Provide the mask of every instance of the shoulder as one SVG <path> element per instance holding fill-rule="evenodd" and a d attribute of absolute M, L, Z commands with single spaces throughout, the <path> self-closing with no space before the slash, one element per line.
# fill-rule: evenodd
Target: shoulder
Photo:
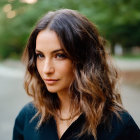
<path fill-rule="evenodd" d="M 118 139 L 121 139 L 119 140 L 123 139 L 134 140 L 132 139 L 139 140 L 140 140 L 140 130 L 136 123 L 132 117 L 128 112 L 122 112 L 120 113 L 121 119 L 120 125 L 121 127 L 121 132 L 119 136 L 118 135 Z"/>
<path fill-rule="evenodd" d="M 114 127 L 118 126 L 116 127 L 124 129 L 134 126 L 132 127 L 137 127 L 138 129 L 138 127 L 131 115 L 126 111 L 122 111 L 118 113 L 120 115 L 118 116 L 115 114 L 113 114 L 112 124 Z"/>
<path fill-rule="evenodd" d="M 99 132 L 100 130 L 99 134 L 99 138 L 100 136 L 101 140 L 105 138 L 105 137 L 109 140 L 125 140 L 123 139 L 131 140 L 136 139 L 134 140 L 139 140 L 140 138 L 140 132 L 139 128 L 130 114 L 126 111 L 121 111 L 123 112 L 118 112 L 118 114 L 117 116 L 114 112 L 112 115 L 112 118 L 110 118 L 109 129 L 106 129 L 105 125 L 100 125 Z"/>
<path fill-rule="evenodd" d="M 112 120 L 112 124 L 117 124 L 123 127 L 127 127 L 125 126 L 128 125 L 129 122 L 134 122 L 134 121 L 131 115 L 126 111 L 121 111 L 120 113 L 119 111 L 117 116 L 114 112 Z"/>
<path fill-rule="evenodd" d="M 35 107 L 33 102 L 28 102 L 30 103 L 25 104 L 19 113 L 19 114 L 23 114 L 21 113 L 25 114 L 25 113 L 29 115 L 32 115 L 36 113 L 37 111 L 36 107 Z"/>
<path fill-rule="evenodd" d="M 17 116 L 15 120 L 15 126 L 14 127 L 18 129 L 23 130 L 24 128 L 24 126 L 28 125 L 31 120 L 37 112 L 37 110 L 34 105 L 33 102 L 30 102 L 25 105 L 24 106 L 20 111 Z"/>
<path fill-rule="evenodd" d="M 37 110 L 32 102 L 31 102 L 27 104 L 20 110 L 20 111 L 15 120 L 15 122 L 13 130 L 13 140 L 22 139 L 23 139 L 24 131 L 25 126 L 28 126 L 30 121 L 35 114 L 36 114 Z"/>
<path fill-rule="evenodd" d="M 25 105 L 24 106 L 20 111 L 16 118 L 16 119 L 20 119 L 21 117 L 22 120 L 27 119 L 29 119 L 33 117 L 37 112 L 37 110 L 34 105 L 33 102 L 30 102 Z"/>

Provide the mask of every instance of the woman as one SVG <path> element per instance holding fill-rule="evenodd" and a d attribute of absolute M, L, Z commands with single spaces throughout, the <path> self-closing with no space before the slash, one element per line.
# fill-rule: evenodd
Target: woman
<path fill-rule="evenodd" d="M 75 140 L 126 140 L 140 140 L 140 130 L 130 115 L 122 108 L 120 96 L 116 89 L 116 81 L 118 77 L 117 72 L 108 61 L 108 57 L 104 49 L 104 40 L 100 37 L 96 28 L 88 19 L 77 12 L 73 10 L 65 9 L 55 11 L 50 12 L 41 19 L 38 23 L 30 36 L 27 46 L 24 52 L 23 59 L 26 64 L 25 87 L 28 94 L 33 97 L 33 102 L 26 105 L 24 107 L 20 112 L 16 119 L 13 134 L 13 140 Z"/>

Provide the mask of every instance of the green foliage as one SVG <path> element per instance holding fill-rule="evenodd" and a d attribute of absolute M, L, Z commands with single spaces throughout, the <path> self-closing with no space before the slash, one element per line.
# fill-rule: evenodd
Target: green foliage
<path fill-rule="evenodd" d="M 56 10 L 62 8 L 68 8 L 76 10 L 88 17 L 92 21 L 96 24 L 102 35 L 109 40 L 112 45 L 116 43 L 122 44 L 125 48 L 129 48 L 132 46 L 140 45 L 140 41 L 139 37 L 140 31 L 139 24 L 140 26 L 140 1 L 136 0 L 50 0 L 38 0 L 38 2 L 34 4 L 21 3 L 20 0 L 1 0 L 0 3 L 0 41 L 0 59 L 10 57 L 16 57 L 21 55 L 24 48 L 26 44 L 28 38 L 36 22 L 46 13 L 51 10 Z M 4 12 L 4 7 L 8 4 L 10 4 L 12 8 L 11 11 L 15 11 L 16 16 L 12 18 L 7 18 L 7 13 L 9 12 Z"/>
<path fill-rule="evenodd" d="M 140 1 L 134 0 L 119 0 L 115 1 L 107 0 L 104 6 L 105 9 L 108 9 L 107 16 L 109 17 L 105 19 L 104 22 L 100 23 L 102 30 L 103 33 L 105 33 L 105 36 L 112 42 L 118 42 L 124 46 L 125 47 L 129 47 L 137 45 L 140 45 L 139 35 L 140 31 L 139 25 L 140 21 Z"/>

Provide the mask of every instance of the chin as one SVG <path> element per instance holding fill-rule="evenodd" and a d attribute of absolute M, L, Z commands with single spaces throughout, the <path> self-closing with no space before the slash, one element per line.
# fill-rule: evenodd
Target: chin
<path fill-rule="evenodd" d="M 63 89 L 58 88 L 60 89 L 52 88 L 47 88 L 47 90 L 51 93 L 56 93 L 63 92 L 67 92 L 67 90 Z"/>
<path fill-rule="evenodd" d="M 53 87 L 52 88 L 48 87 L 47 86 L 47 90 L 51 93 L 57 93 L 59 90 Z"/>
<path fill-rule="evenodd" d="M 51 93 L 57 93 L 57 91 L 55 90 L 49 90 L 49 89 L 47 90 Z"/>
<path fill-rule="evenodd" d="M 65 92 L 67 92 L 68 91 L 68 87 L 67 86 L 53 85 L 46 85 L 48 91 L 51 93 Z"/>

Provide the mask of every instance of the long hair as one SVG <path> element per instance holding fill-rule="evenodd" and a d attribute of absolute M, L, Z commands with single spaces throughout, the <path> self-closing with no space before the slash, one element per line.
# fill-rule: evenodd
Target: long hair
<path fill-rule="evenodd" d="M 40 126 L 43 122 L 48 120 L 50 116 L 55 116 L 56 110 L 60 109 L 60 102 L 57 94 L 53 94 L 48 91 L 45 85 L 38 72 L 36 65 L 36 57 L 35 53 L 36 43 L 37 34 L 43 30 L 48 29 L 56 33 L 63 48 L 65 52 L 69 57 L 72 61 L 74 65 L 74 72 L 75 78 L 73 82 L 70 86 L 71 100 L 73 104 L 78 104 L 81 110 L 85 115 L 86 121 L 81 133 L 87 132 L 93 135 L 96 139 L 96 132 L 98 125 L 103 121 L 106 125 L 110 118 L 111 114 L 114 113 L 118 114 L 118 111 L 122 111 L 121 100 L 120 95 L 116 88 L 116 84 L 118 77 L 118 73 L 116 69 L 112 65 L 109 60 L 109 55 L 105 51 L 104 45 L 104 41 L 99 34 L 94 24 L 90 22 L 87 18 L 76 11 L 67 9 L 60 9 L 62 10 L 53 11 L 48 13 L 40 20 L 31 34 L 24 52 L 23 57 L 27 67 L 25 77 L 25 81 L 24 83 L 26 92 L 33 97 L 35 106 L 38 110 L 36 115 L 41 115 L 40 122 L 39 120 L 38 126 Z"/>

